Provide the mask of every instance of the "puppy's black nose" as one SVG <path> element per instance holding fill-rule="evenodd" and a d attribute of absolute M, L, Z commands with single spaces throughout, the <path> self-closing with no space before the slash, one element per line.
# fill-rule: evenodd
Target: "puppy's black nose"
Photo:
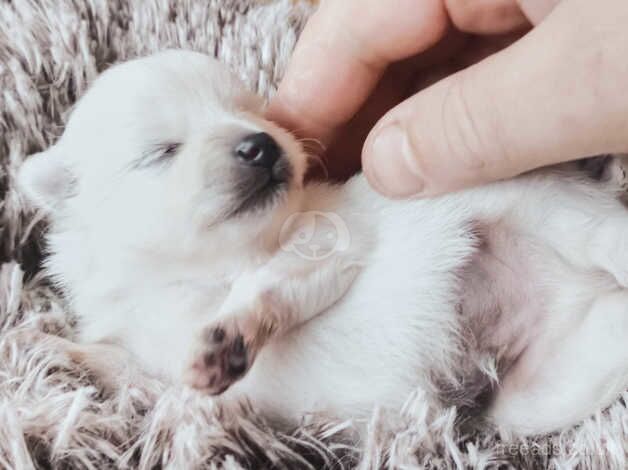
<path fill-rule="evenodd" d="M 248 135 L 235 147 L 235 154 L 240 160 L 249 165 L 263 167 L 268 169 L 272 168 L 281 155 L 281 149 L 273 138 L 265 132 Z"/>

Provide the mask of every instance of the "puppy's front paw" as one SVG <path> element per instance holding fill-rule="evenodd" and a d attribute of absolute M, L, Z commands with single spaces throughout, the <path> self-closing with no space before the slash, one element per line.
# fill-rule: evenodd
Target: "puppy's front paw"
<path fill-rule="evenodd" d="M 243 376 L 248 369 L 252 360 L 250 349 L 246 344 L 243 336 L 237 328 L 229 328 L 222 325 L 205 328 L 203 333 L 202 345 L 194 356 L 191 364 L 187 372 L 186 381 L 189 386 L 206 392 L 212 395 L 218 395 L 222 393 Z"/>

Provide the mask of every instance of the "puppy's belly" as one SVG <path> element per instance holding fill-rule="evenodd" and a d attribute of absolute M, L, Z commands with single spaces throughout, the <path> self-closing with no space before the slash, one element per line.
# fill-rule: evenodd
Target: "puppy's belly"
<path fill-rule="evenodd" d="M 529 390 L 539 387 L 539 380 L 552 382 L 554 376 L 541 372 L 558 344 L 573 335 L 595 298 L 611 288 L 606 278 L 598 279 L 592 273 L 579 270 L 565 261 L 556 253 L 533 238 L 518 233 L 503 222 L 483 229 L 481 235 L 482 243 L 463 272 L 459 309 L 467 348 L 473 357 L 490 357 L 494 359 L 499 382 L 484 380 L 485 390 L 477 390 L 476 404 L 484 409 L 499 396 L 500 401 L 508 401 L 510 396 L 527 394 Z M 471 364 L 459 373 L 463 376 L 474 377 L 478 375 Z M 481 391 L 483 401 L 478 400 Z"/>
<path fill-rule="evenodd" d="M 547 317 L 550 296 L 547 290 L 548 285 L 544 282 L 545 272 L 560 269 L 560 262 L 550 250 L 537 244 L 533 239 L 517 233 L 502 222 L 482 227 L 478 229 L 479 247 L 461 273 L 460 300 L 458 308 L 468 347 L 482 353 L 489 353 L 496 358 L 499 372 L 505 373 L 538 336 Z"/>
<path fill-rule="evenodd" d="M 249 373 L 226 393 L 226 397 L 245 395 L 269 417 L 290 420 L 309 412 L 326 412 L 340 418 L 368 417 L 375 405 L 398 409 L 413 390 L 422 389 L 434 404 L 467 405 L 489 386 L 488 378 L 477 374 L 479 353 L 497 354 L 506 344 L 510 357 L 516 358 L 534 334 L 542 308 L 524 308 L 529 293 L 535 290 L 532 283 L 524 290 L 521 283 L 532 277 L 520 260 L 531 261 L 528 245 L 496 230 L 490 230 L 491 241 L 478 247 L 473 233 L 458 230 L 466 224 L 461 223 L 439 237 L 422 238 L 395 231 L 381 233 L 380 244 L 371 257 L 368 265 L 347 294 L 339 303 L 313 320 L 265 346 Z M 475 255 L 454 261 L 461 253 L 471 254 L 475 249 Z M 459 330 L 466 332 L 461 345 Z M 511 291 L 512 285 L 518 285 L 515 296 Z M 527 338 L 520 333 L 523 328 L 528 331 Z M 496 258 L 507 254 L 502 263 Z"/>
<path fill-rule="evenodd" d="M 480 401 L 491 394 L 494 385 L 478 359 L 488 356 L 496 360 L 499 377 L 517 378 L 521 388 L 533 377 L 537 365 L 552 343 L 552 335 L 560 335 L 563 329 L 561 314 L 569 303 L 564 302 L 572 290 L 586 285 L 587 278 L 579 278 L 549 249 L 517 233 L 503 223 L 484 228 L 474 254 L 457 268 L 425 276 L 426 266 L 432 266 L 446 253 L 435 246 L 430 250 L 417 250 L 417 245 L 386 243 L 344 299 L 328 311 L 264 348 L 248 375 L 227 392 L 227 396 L 246 395 L 271 418 L 293 419 L 309 412 L 327 412 L 338 417 L 367 417 L 376 404 L 398 409 L 412 390 L 421 389 L 438 404 L 479 408 L 488 404 Z M 456 240 L 444 238 L 444 246 L 474 245 L 473 235 Z M 416 252 L 413 263 L 407 262 L 409 252 Z M 554 282 L 558 279 L 563 287 L 559 290 Z"/>

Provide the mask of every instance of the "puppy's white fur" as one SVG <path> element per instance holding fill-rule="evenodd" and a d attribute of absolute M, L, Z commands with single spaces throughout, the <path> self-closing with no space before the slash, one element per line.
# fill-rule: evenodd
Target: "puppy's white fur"
<path fill-rule="evenodd" d="M 262 104 L 217 63 L 199 53 L 171 51 L 113 67 L 102 75 L 80 101 L 56 146 L 27 160 L 19 176 L 28 195 L 50 214 L 48 273 L 63 286 L 80 321 L 80 341 L 88 365 L 91 343 L 102 366 L 102 343 L 128 351 L 143 368 L 174 381 L 184 381 L 200 389 L 234 400 L 244 395 L 270 417 L 292 422 L 311 411 L 358 419 L 367 415 L 375 404 L 395 408 L 418 386 L 436 406 L 447 404 L 466 406 L 488 391 L 492 397 L 486 413 L 497 425 L 521 433 L 545 432 L 576 422 L 608 403 L 628 385 L 628 217 L 613 191 L 571 175 L 546 172 L 430 200 L 391 202 L 372 192 L 361 175 L 340 186 L 302 184 L 307 158 L 291 135 L 261 118 Z M 265 204 L 239 213 L 233 176 L 240 171 L 232 150 L 239 139 L 254 132 L 266 132 L 276 140 L 292 166 L 292 179 Z M 229 377 L 224 361 L 240 337 L 248 370 L 243 376 Z M 489 381 L 491 362 L 496 364 L 499 383 Z"/>

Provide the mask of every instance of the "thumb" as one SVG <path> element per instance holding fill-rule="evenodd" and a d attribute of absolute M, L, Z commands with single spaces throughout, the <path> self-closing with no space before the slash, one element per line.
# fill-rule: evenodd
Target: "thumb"
<path fill-rule="evenodd" d="M 388 197 L 430 196 L 512 176 L 537 167 L 600 153 L 626 151 L 628 131 L 628 101 L 620 86 L 628 80 L 628 67 L 625 62 L 628 52 L 618 18 L 628 21 L 628 3 L 612 0 L 605 11 L 585 0 L 562 3 L 536 28 L 515 44 L 493 56 L 424 90 L 392 110 L 374 127 L 366 141 L 362 154 L 364 172 L 374 188 Z"/>

